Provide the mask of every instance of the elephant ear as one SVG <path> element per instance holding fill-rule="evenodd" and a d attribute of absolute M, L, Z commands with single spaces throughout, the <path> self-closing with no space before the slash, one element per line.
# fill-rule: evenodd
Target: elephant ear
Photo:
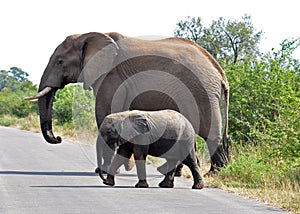
<path fill-rule="evenodd" d="M 95 82 L 97 80 L 102 76 L 106 74 L 113 69 L 113 63 L 118 53 L 119 48 L 115 41 L 112 38 L 105 34 L 99 33 L 86 33 L 88 34 L 83 34 L 77 38 L 76 43 L 79 49 L 81 68 L 82 72 L 81 73 L 80 79 L 84 84 L 84 88 L 87 89 L 91 87 Z"/>
<path fill-rule="evenodd" d="M 143 134 L 144 134 L 150 131 L 149 125 L 145 116 L 146 115 L 140 114 L 136 114 L 138 115 L 131 115 L 130 114 L 129 119 L 133 127 L 138 133 Z"/>
<path fill-rule="evenodd" d="M 136 137 L 146 133 L 150 131 L 149 125 L 148 125 L 146 117 L 143 115 L 138 114 L 136 115 L 130 115 L 125 118 L 121 123 L 120 136 L 127 141 L 131 141 L 130 142 Z"/>

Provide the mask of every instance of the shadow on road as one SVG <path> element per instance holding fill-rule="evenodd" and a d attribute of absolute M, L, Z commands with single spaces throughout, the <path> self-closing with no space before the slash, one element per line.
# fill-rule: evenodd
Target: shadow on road
<path fill-rule="evenodd" d="M 113 189 L 111 188 L 118 189 L 137 189 L 133 186 L 112 186 L 114 187 L 108 186 L 95 186 L 89 185 L 85 186 L 69 185 L 54 185 L 48 186 L 50 185 L 46 185 L 42 186 L 29 186 L 32 188 L 59 188 L 66 189 L 71 188 L 78 189 L 76 188 L 88 189 L 92 188 L 109 189 Z M 148 187 L 151 189 L 156 189 L 160 187 L 158 187 Z"/>
<path fill-rule="evenodd" d="M 55 172 L 37 171 L 0 171 L 0 175 L 35 175 L 39 176 L 43 175 L 48 176 L 99 176 L 96 173 L 92 172 L 59 172 Z"/>
<path fill-rule="evenodd" d="M 0 175 L 31 175 L 44 176 L 42 175 L 49 176 L 100 176 L 96 173 L 92 172 L 66 172 L 64 171 L 58 172 L 36 171 L 0 171 Z M 137 177 L 137 175 L 133 173 L 128 174 L 126 173 L 127 174 L 120 173 L 122 174 L 118 174 L 115 176 L 122 177 Z M 147 178 L 158 178 L 163 177 L 163 175 L 151 174 L 147 174 Z"/>

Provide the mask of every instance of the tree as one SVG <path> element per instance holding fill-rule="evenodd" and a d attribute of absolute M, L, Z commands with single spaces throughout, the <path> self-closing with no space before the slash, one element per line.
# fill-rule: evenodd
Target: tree
<path fill-rule="evenodd" d="M 32 113 L 37 112 L 37 105 L 27 101 L 23 101 L 23 97 L 27 96 L 30 94 L 36 93 L 37 89 L 35 85 L 30 81 L 26 78 L 30 75 L 21 69 L 16 67 L 11 67 L 8 71 L 4 70 L 0 70 L 0 116 L 7 114 L 14 115 L 18 117 L 25 117 Z"/>
<path fill-rule="evenodd" d="M 226 64 L 231 62 L 236 63 L 249 57 L 251 58 L 259 53 L 258 45 L 261 39 L 263 31 L 256 31 L 252 23 L 250 15 L 244 15 L 241 21 L 233 20 L 226 20 L 221 17 L 211 23 L 210 27 L 204 27 L 202 23 L 202 19 L 200 17 L 196 18 L 187 17 L 186 20 L 182 20 L 177 23 L 177 26 L 173 34 L 178 37 L 184 37 L 194 41 L 209 51 L 217 60 L 221 61 L 225 61 Z"/>
<path fill-rule="evenodd" d="M 29 74 L 21 69 L 16 67 L 13 67 L 8 70 L 9 71 L 4 70 L 0 70 L 0 92 L 3 88 L 7 88 L 14 92 L 20 89 L 28 88 L 29 87 L 34 87 L 29 89 L 34 89 L 35 86 L 33 86 L 32 81 L 31 83 L 28 79 Z"/>
<path fill-rule="evenodd" d="M 204 27 L 202 24 L 202 19 L 199 17 L 189 17 L 189 16 L 185 19 L 187 20 L 182 20 L 177 23 L 177 27 L 175 30 L 174 35 L 178 37 L 183 37 L 189 39 L 198 43 L 200 40 L 204 35 Z"/>

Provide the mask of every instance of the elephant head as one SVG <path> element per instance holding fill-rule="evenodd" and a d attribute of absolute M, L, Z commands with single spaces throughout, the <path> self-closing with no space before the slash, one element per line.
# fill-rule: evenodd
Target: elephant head
<path fill-rule="evenodd" d="M 103 121 L 100 127 L 100 134 L 104 141 L 110 149 L 115 150 L 119 146 L 127 142 L 133 142 L 134 139 L 139 136 L 148 133 L 150 130 L 150 125 L 148 124 L 146 116 L 142 114 L 136 114 L 135 111 L 126 111 L 124 112 L 116 113 L 108 115 Z M 143 143 L 142 141 L 137 143 Z"/>
<path fill-rule="evenodd" d="M 70 83 L 83 82 L 85 88 L 89 88 L 93 84 L 96 79 L 90 77 L 88 72 L 83 72 L 93 57 L 97 57 L 97 68 L 108 69 L 114 59 L 118 50 L 118 47 L 114 40 L 108 35 L 100 33 L 88 33 L 86 34 L 69 36 L 56 48 L 42 76 L 39 87 L 39 92 L 37 95 L 25 98 L 26 100 L 38 99 L 39 110 L 40 114 L 40 123 L 42 132 L 45 139 L 48 143 L 54 144 L 62 142 L 60 137 L 54 137 L 52 130 L 52 106 L 56 91 L 63 88 L 66 85 Z"/>

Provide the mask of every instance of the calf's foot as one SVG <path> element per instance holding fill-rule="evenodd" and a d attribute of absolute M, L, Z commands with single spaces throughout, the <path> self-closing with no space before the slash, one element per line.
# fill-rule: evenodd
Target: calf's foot
<path fill-rule="evenodd" d="M 200 183 L 194 183 L 194 186 L 193 184 L 192 189 L 203 189 L 204 187 L 204 183 L 202 182 L 198 182 Z"/>
<path fill-rule="evenodd" d="M 108 175 L 105 181 L 102 182 L 106 185 L 113 186 L 115 185 L 114 176 L 113 176 L 109 174 Z"/>
<path fill-rule="evenodd" d="M 159 183 L 159 187 L 164 188 L 173 188 L 174 186 L 174 182 L 172 180 L 168 179 L 165 178 L 162 182 Z"/>
<path fill-rule="evenodd" d="M 148 188 L 149 186 L 147 182 L 145 181 L 147 180 L 139 180 L 139 182 L 134 186 L 137 188 Z"/>
<path fill-rule="evenodd" d="M 95 173 L 98 174 L 99 174 L 99 170 L 100 170 L 98 166 L 96 169 L 95 167 Z M 116 174 L 120 174 L 120 169 L 117 169 L 116 172 Z M 102 170 L 103 175 L 104 174 L 107 174 L 107 171 L 106 170 Z"/>

